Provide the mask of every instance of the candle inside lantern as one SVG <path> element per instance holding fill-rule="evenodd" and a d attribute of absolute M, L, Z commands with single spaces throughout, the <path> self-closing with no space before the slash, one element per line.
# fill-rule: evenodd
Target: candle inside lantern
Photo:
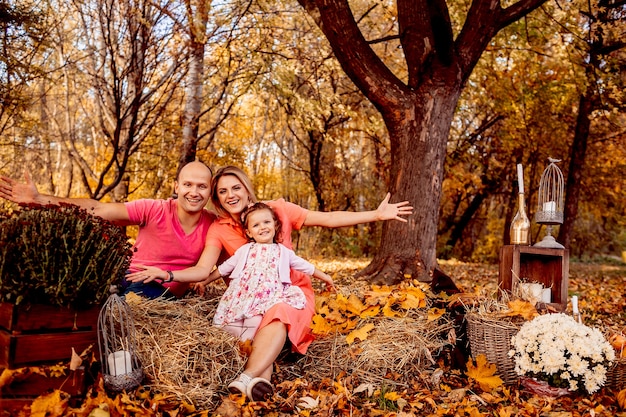
<path fill-rule="evenodd" d="M 518 183 L 519 193 L 524 193 L 523 171 L 522 165 L 523 164 L 517 164 L 517 169 Z"/>
<path fill-rule="evenodd" d="M 551 292 L 551 288 L 544 288 L 542 291 L 541 300 L 542 302 L 547 303 L 551 303 L 552 301 Z"/>
<path fill-rule="evenodd" d="M 543 211 L 548 212 L 555 212 L 556 210 L 556 202 L 554 201 L 543 202 Z"/>
<path fill-rule="evenodd" d="M 130 352 L 126 351 L 115 351 L 117 352 L 110 353 L 107 358 L 109 370 L 109 374 L 113 376 L 123 375 L 132 371 L 132 365 Z"/>
<path fill-rule="evenodd" d="M 539 283 L 520 283 L 521 291 L 521 298 L 529 302 L 533 305 L 542 300 L 542 295 L 543 285 Z"/>

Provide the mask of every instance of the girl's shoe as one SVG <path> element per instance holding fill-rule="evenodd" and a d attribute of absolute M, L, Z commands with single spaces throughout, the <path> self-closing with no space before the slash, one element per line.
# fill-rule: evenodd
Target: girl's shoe
<path fill-rule="evenodd" d="M 248 395 L 247 390 L 248 386 L 252 380 L 252 378 L 242 372 L 237 379 L 233 381 L 228 385 L 228 389 L 230 393 L 235 394 L 239 394 Z"/>
<path fill-rule="evenodd" d="M 253 401 L 262 401 L 273 394 L 273 387 L 271 383 L 264 378 L 258 377 L 250 380 L 247 386 L 246 390 L 246 394 L 249 399 Z"/>

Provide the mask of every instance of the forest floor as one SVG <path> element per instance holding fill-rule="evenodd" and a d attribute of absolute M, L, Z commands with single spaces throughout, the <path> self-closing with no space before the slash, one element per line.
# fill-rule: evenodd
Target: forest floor
<path fill-rule="evenodd" d="M 587 416 L 626 416 L 626 391 L 606 386 L 592 394 L 578 392 L 556 399 L 530 393 L 518 384 L 508 385 L 496 384 L 487 389 L 476 380 L 466 375 L 466 371 L 453 364 L 450 352 L 435 357 L 437 373 L 431 369 L 415 375 L 411 384 L 402 388 L 391 386 L 367 387 L 359 386 L 347 376 L 350 372 L 320 381 L 319 375 L 307 375 L 306 368 L 297 379 L 289 371 L 291 364 L 284 358 L 278 361 L 273 381 L 278 387 L 273 399 L 263 402 L 250 402 L 241 396 L 222 394 L 212 409 L 199 409 L 188 403 L 177 401 L 170 396 L 148 395 L 140 390 L 112 397 L 97 387 L 82 405 L 52 409 L 51 399 L 46 407 L 22 412 L 18 415 L 47 416 L 63 415 L 84 416 L 208 416 L 241 417 L 268 416 L 399 416 L 495 416 L 499 417 L 520 416 L 546 417 Z M 570 262 L 569 293 L 578 295 L 585 324 L 616 332 L 626 332 L 626 264 L 587 264 Z M 463 293 L 472 294 L 496 293 L 499 266 L 446 261 L 439 265 Z M 324 260 L 311 260 L 319 268 L 331 274 L 339 287 L 367 287 L 367 283 L 356 281 L 353 275 L 367 265 L 368 260 L 342 259 Z M 108 402 L 106 415 L 97 408 L 97 402 Z M 385 378 L 393 379 L 395 375 L 386 375 Z M 408 375 L 396 375 L 399 380 Z"/>

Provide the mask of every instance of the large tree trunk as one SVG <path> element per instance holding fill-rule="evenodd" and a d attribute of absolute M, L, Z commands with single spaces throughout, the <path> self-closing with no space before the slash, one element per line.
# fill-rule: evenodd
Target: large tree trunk
<path fill-rule="evenodd" d="M 414 207 L 414 214 L 408 218 L 408 223 L 391 221 L 384 224 L 380 249 L 362 275 L 378 281 L 392 283 L 410 277 L 429 281 L 436 264 L 436 248 L 438 219 L 447 140 L 456 105 L 464 84 L 490 41 L 497 32 L 541 5 L 547 0 L 520 0 L 503 9 L 498 1 L 472 1 L 463 26 L 455 40 L 446 0 L 421 1 L 417 0 L 397 0 L 397 37 L 404 53 L 407 75 L 406 80 L 400 80 L 372 49 L 357 24 L 347 0 L 298 0 L 327 37 L 337 59 L 348 76 L 381 113 L 389 133 L 392 159 L 392 167 L 390 172 L 392 201 L 409 200 Z"/>
<path fill-rule="evenodd" d="M 413 206 L 415 214 L 409 218 L 407 223 L 393 221 L 384 223 L 381 244 L 371 263 L 360 275 L 378 282 L 392 283 L 411 277 L 424 281 L 430 281 L 432 272 L 436 265 L 436 245 L 438 220 L 447 143 L 450 126 L 461 90 L 460 86 L 440 87 L 433 85 L 427 85 L 407 100 L 405 109 L 394 109 L 383 113 L 390 137 L 392 156 L 390 178 L 392 201 L 409 200 Z"/>
<path fill-rule="evenodd" d="M 592 101 L 584 95 L 580 95 L 579 106 L 574 138 L 571 149 L 570 159 L 566 184 L 566 197 L 564 211 L 564 221 L 560 228 L 557 240 L 567 248 L 570 247 L 571 239 L 574 223 L 578 213 L 578 207 L 581 185 L 587 150 L 587 145 L 590 129 L 590 115 L 594 108 Z"/>

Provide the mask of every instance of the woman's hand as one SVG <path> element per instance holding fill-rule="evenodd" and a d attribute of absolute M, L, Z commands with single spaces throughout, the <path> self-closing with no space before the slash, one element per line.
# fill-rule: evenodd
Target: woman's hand
<path fill-rule="evenodd" d="M 128 274 L 125 277 L 127 281 L 134 282 L 141 282 L 148 283 L 155 280 L 159 281 L 164 281 L 169 278 L 167 272 L 159 268 L 151 266 L 139 265 L 135 266 L 141 269 L 136 272 Z"/>
<path fill-rule="evenodd" d="M 404 222 L 408 220 L 399 216 L 410 216 L 413 212 L 413 207 L 409 205 L 409 201 L 405 201 L 397 203 L 388 203 L 392 194 L 388 193 L 384 199 L 380 204 L 376 210 L 377 216 L 379 220 L 398 220 Z"/>

